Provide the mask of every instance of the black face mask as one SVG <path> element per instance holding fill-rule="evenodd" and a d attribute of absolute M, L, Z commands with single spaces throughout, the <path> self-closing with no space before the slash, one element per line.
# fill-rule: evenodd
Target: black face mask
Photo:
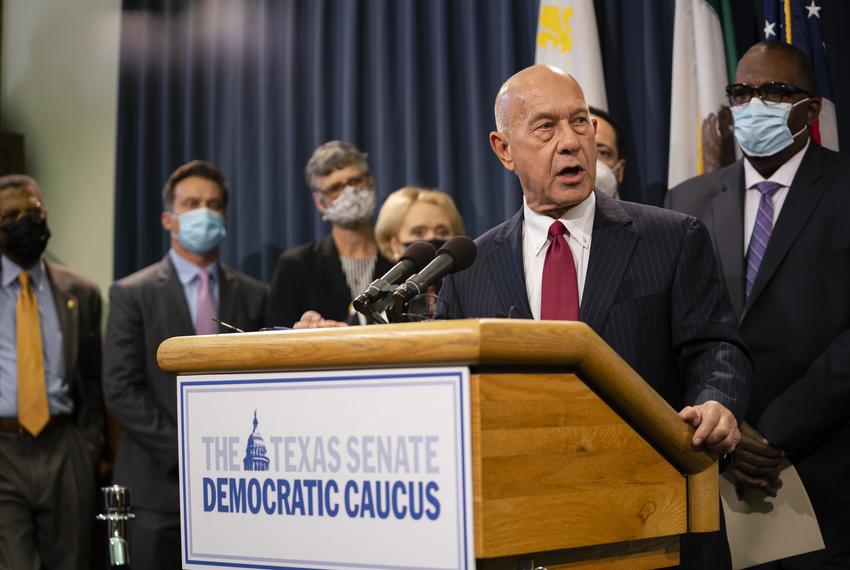
<path fill-rule="evenodd" d="M 436 239 L 431 240 L 419 240 L 407 242 L 403 242 L 402 245 L 405 249 L 407 248 L 417 241 L 425 241 L 433 246 L 438 251 L 446 242 L 446 240 Z"/>
<path fill-rule="evenodd" d="M 44 251 L 51 234 L 45 218 L 36 220 L 29 216 L 25 216 L 17 221 L 1 226 L 3 251 L 6 255 L 14 260 L 25 264 L 37 261 Z"/>

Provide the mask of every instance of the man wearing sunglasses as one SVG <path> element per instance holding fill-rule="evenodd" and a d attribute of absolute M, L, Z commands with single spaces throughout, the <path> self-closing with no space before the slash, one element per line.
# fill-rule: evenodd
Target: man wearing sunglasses
<path fill-rule="evenodd" d="M 739 62 L 735 84 L 726 87 L 734 120 L 734 132 L 745 158 L 721 170 L 688 180 L 669 192 L 667 206 L 701 218 L 710 231 L 742 335 L 751 350 L 755 375 L 750 405 L 731 467 L 741 492 L 782 494 L 779 464 L 784 454 L 796 466 L 814 507 L 827 549 L 775 562 L 770 568 L 850 567 L 850 377 L 850 159 L 820 147 L 810 136 L 821 106 L 809 57 L 796 48 L 781 42 L 761 42 L 749 50 Z"/>

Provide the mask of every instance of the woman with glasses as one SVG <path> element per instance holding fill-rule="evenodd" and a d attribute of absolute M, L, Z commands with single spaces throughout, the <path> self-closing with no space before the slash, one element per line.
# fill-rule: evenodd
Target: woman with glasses
<path fill-rule="evenodd" d="M 330 141 L 317 148 L 306 165 L 305 174 L 315 205 L 323 220 L 331 223 L 331 233 L 321 240 L 301 245 L 286 251 L 281 255 L 272 278 L 268 323 L 277 326 L 292 326 L 306 310 L 314 310 L 337 321 L 344 321 L 351 314 L 351 300 L 375 279 L 389 270 L 391 264 L 378 250 L 374 237 L 372 221 L 375 205 L 375 186 L 365 154 L 354 145 L 343 141 Z"/>

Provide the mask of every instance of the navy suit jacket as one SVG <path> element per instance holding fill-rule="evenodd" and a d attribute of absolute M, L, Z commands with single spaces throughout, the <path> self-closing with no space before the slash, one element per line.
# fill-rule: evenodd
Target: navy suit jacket
<path fill-rule="evenodd" d="M 789 453 L 810 496 L 828 549 L 787 563 L 787 567 L 814 568 L 830 564 L 850 568 L 850 350 L 850 183 L 850 158 L 811 144 L 796 174 L 774 228 L 749 299 L 744 299 L 745 266 L 744 251 L 744 175 L 743 160 L 723 169 L 685 182 L 669 192 L 666 205 L 703 219 L 711 235 L 743 337 L 752 352 L 755 375 L 752 399 L 746 418 L 775 445 Z"/>
<path fill-rule="evenodd" d="M 315 310 L 325 318 L 345 322 L 350 316 L 349 311 L 353 298 L 361 292 L 352 292 L 348 285 L 332 235 L 328 235 L 321 240 L 300 245 L 283 252 L 280 256 L 271 280 L 268 321 L 270 325 L 293 326 L 306 310 Z M 378 252 L 372 279 L 378 279 L 394 265 Z"/>
<path fill-rule="evenodd" d="M 704 226 L 695 218 L 649 206 L 616 201 L 596 191 L 596 207 L 588 269 L 579 318 L 589 325 L 675 408 L 716 399 L 742 419 L 749 398 L 751 367 L 744 345 L 740 339 L 711 242 Z M 443 300 L 439 312 L 447 318 L 511 317 L 532 318 L 525 283 L 522 253 L 523 211 L 477 238 L 478 258 L 469 269 L 446 278 L 440 296 Z"/>

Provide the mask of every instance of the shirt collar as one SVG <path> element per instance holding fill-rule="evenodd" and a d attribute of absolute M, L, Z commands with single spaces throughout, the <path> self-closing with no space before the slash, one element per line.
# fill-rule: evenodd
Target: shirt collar
<path fill-rule="evenodd" d="M 169 255 L 175 268 L 178 278 L 183 285 L 187 285 L 196 279 L 201 267 L 195 264 L 181 256 L 173 248 L 169 250 Z M 207 266 L 211 280 L 215 281 L 217 279 L 218 263 L 212 263 Z"/>
<path fill-rule="evenodd" d="M 565 212 L 559 219 L 565 226 L 570 235 L 585 249 L 589 248 L 595 210 L 595 192 L 591 192 L 588 198 Z M 535 254 L 539 254 L 549 241 L 548 230 L 553 221 L 551 217 L 534 212 L 523 197 L 523 210 L 526 236 L 534 250 Z"/>
<path fill-rule="evenodd" d="M 3 254 L 0 264 L 2 268 L 2 287 L 7 288 L 12 287 L 17 281 L 19 275 L 23 270 L 20 266 Z M 43 260 L 41 258 L 35 265 L 26 271 L 29 274 L 32 285 L 35 289 L 41 290 L 44 283 L 46 273 L 43 264 Z"/>
<path fill-rule="evenodd" d="M 802 162 L 803 158 L 811 143 L 811 139 L 809 139 L 804 147 L 794 155 L 774 172 L 769 178 L 765 179 L 755 168 L 746 157 L 744 161 L 745 181 L 745 187 L 750 190 L 757 184 L 766 180 L 775 182 L 789 189 Z"/>

